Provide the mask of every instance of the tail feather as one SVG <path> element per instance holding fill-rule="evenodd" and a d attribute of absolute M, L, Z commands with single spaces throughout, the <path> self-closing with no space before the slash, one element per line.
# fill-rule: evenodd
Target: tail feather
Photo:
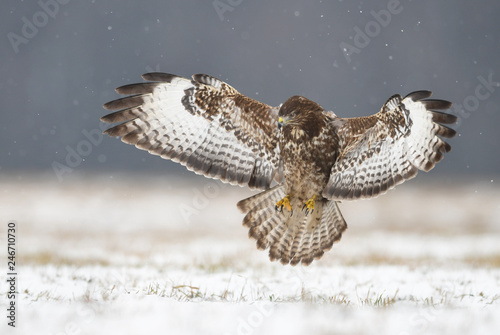
<path fill-rule="evenodd" d="M 301 222 L 298 228 L 294 238 L 293 243 L 291 246 L 291 252 L 290 256 L 291 256 L 293 261 L 292 265 L 297 263 L 300 259 L 299 255 L 300 255 L 302 249 L 301 248 L 303 241 L 307 238 L 308 234 L 304 232 L 306 226 L 305 222 Z"/>
<path fill-rule="evenodd" d="M 300 240 L 302 236 L 303 229 L 299 229 L 305 225 L 305 215 L 303 211 L 294 212 L 292 216 L 288 212 L 282 213 L 276 213 L 277 216 L 281 216 L 284 220 L 283 226 L 285 229 L 285 231 L 277 242 L 272 245 L 270 249 L 269 254 L 271 260 L 279 260 L 283 265 L 290 263 L 294 255 L 292 252 L 292 246 L 295 240 Z"/>
<path fill-rule="evenodd" d="M 282 185 L 276 185 L 276 186 L 265 191 L 257 194 L 253 196 L 242 200 L 237 203 L 237 206 L 239 210 L 246 213 L 251 210 L 260 209 L 268 207 L 272 204 L 273 205 L 280 199 L 285 195 Z"/>
<path fill-rule="evenodd" d="M 310 253 L 315 251 L 314 243 L 316 234 L 318 237 L 317 239 L 319 244 L 319 230 L 315 228 L 320 226 L 323 213 L 323 201 L 321 201 L 316 204 L 316 209 L 312 212 L 308 222 L 306 231 L 302 239 L 301 244 L 297 251 L 297 256 L 293 259 L 292 265 L 297 264 L 301 259 L 303 264 L 310 264 L 314 258 Z"/>
<path fill-rule="evenodd" d="M 292 234 L 293 234 L 292 230 L 296 227 L 295 226 L 291 227 L 287 227 L 284 225 L 278 228 L 282 227 L 286 229 L 279 229 L 285 231 L 281 235 L 281 237 L 277 243 L 275 243 L 270 247 L 269 254 L 271 261 L 275 261 L 280 260 L 283 264 L 287 264 L 290 260 L 290 256 L 287 250 L 293 239 Z"/>
<path fill-rule="evenodd" d="M 249 228 L 249 236 L 257 241 L 257 248 L 262 250 L 269 249 L 269 256 L 272 261 L 279 261 L 283 264 L 295 265 L 299 263 L 309 265 L 315 259 L 321 258 L 325 251 L 329 250 L 335 242 L 339 241 L 347 226 L 336 202 L 323 198 L 317 201 L 314 211 L 306 216 L 304 211 L 295 211 L 292 216 L 289 212 L 280 213 L 275 210 L 275 203 L 285 196 L 283 185 L 279 185 L 239 202 L 237 207 L 246 214 L 242 224 Z"/>
<path fill-rule="evenodd" d="M 250 228 L 249 231 L 249 237 L 253 237 L 257 240 L 264 236 L 269 232 L 265 230 L 272 230 L 275 226 L 274 222 L 269 220 L 274 214 L 274 208 L 267 208 L 267 209 L 252 213 L 253 222 L 248 222 L 248 215 L 246 216 L 244 221 L 244 225 Z M 245 225 L 245 220 L 247 222 Z"/>
<path fill-rule="evenodd" d="M 276 215 L 273 217 L 275 222 L 275 228 L 268 234 L 266 238 L 267 244 L 269 248 L 269 256 L 272 262 L 279 259 L 278 254 L 275 250 L 276 250 L 281 240 L 283 235 L 287 229 L 283 216 Z"/>
<path fill-rule="evenodd" d="M 259 232 L 259 236 L 255 237 L 257 240 L 257 245 L 258 249 L 263 250 L 267 249 L 271 244 L 270 236 L 277 240 L 282 236 L 277 234 L 279 233 L 274 229 L 281 223 L 281 219 L 275 216 L 272 216 L 260 226 Z M 273 215 L 276 213 L 273 207 L 269 209 Z M 250 234 L 249 233 L 249 237 L 253 237 Z"/>

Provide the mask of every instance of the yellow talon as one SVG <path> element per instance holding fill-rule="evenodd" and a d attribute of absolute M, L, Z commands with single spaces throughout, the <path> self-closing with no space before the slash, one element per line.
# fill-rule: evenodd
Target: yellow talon
<path fill-rule="evenodd" d="M 289 211 L 293 214 L 292 208 L 290 204 L 290 195 L 286 195 L 284 198 L 277 202 L 275 206 L 275 210 L 281 212 L 283 211 L 283 207 Z"/>
<path fill-rule="evenodd" d="M 303 210 L 305 207 L 305 214 L 308 215 L 308 214 L 314 212 L 315 202 L 317 195 L 315 195 L 305 203 L 302 208 Z"/>

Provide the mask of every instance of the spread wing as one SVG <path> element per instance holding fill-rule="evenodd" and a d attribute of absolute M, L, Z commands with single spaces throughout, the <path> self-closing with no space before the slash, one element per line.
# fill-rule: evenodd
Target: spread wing
<path fill-rule="evenodd" d="M 104 131 L 111 136 L 119 136 L 123 142 L 134 145 L 138 148 L 182 164 L 194 172 L 230 183 L 264 189 L 269 187 L 279 168 L 278 135 L 278 109 L 244 96 L 227 84 L 211 76 L 200 74 L 194 75 L 192 80 L 165 73 L 149 73 L 142 76 L 147 82 L 122 86 L 116 89 L 118 93 L 130 96 L 106 103 L 103 107 L 108 110 L 119 110 L 100 118 L 105 123 L 122 123 Z"/>
<path fill-rule="evenodd" d="M 342 119 L 338 118 L 333 121 L 338 130 L 340 142 L 339 156 L 331 171 L 328 183 L 323 192 L 324 197 L 337 200 L 367 198 L 381 194 L 401 183 L 416 176 L 418 170 L 429 171 L 443 158 L 443 153 L 450 151 L 452 147 L 441 138 L 451 138 L 456 134 L 455 130 L 442 125 L 456 123 L 456 116 L 436 111 L 450 109 L 451 103 L 447 101 L 426 99 L 432 94 L 428 91 L 416 91 L 403 98 L 399 95 L 395 95 L 386 102 L 379 113 L 366 117 Z"/>

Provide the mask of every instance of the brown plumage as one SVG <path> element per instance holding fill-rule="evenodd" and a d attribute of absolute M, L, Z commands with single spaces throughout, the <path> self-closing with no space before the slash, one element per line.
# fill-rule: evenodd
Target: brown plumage
<path fill-rule="evenodd" d="M 340 239 L 347 226 L 337 204 L 338 200 L 351 200 L 376 196 L 415 176 L 418 170 L 430 171 L 452 147 L 441 139 L 455 136 L 455 131 L 443 125 L 456 122 L 456 117 L 436 110 L 447 110 L 451 105 L 448 101 L 427 99 L 432 93 L 427 91 L 414 92 L 403 98 L 399 95 L 392 96 L 377 114 L 358 118 L 339 118 L 334 113 L 325 111 L 320 105 L 304 97 L 294 96 L 278 107 L 272 107 L 242 95 L 226 83 L 207 75 L 194 75 L 192 80 L 164 73 L 150 73 L 143 76 L 148 82 L 123 86 L 117 89 L 118 93 L 131 95 L 105 104 L 104 108 L 117 111 L 100 118 L 106 123 L 122 123 L 104 131 L 111 136 L 121 136 L 123 141 L 154 154 L 180 163 L 196 173 L 237 185 L 247 185 L 264 191 L 239 202 L 238 207 L 245 215 L 243 225 L 249 228 L 249 236 L 257 241 L 257 247 L 262 250 L 269 249 L 270 260 L 278 260 L 285 264 L 310 264 L 314 259 L 318 259 Z"/>

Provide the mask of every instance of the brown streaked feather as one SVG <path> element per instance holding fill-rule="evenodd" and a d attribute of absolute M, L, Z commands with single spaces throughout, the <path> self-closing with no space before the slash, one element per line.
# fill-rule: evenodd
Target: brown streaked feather
<path fill-rule="evenodd" d="M 429 110 L 445 110 L 449 109 L 452 105 L 452 103 L 448 101 L 442 100 L 432 99 L 428 99 L 426 100 L 420 100 L 421 103 Z M 448 114 L 446 114 L 450 116 L 452 115 Z"/>
<path fill-rule="evenodd" d="M 153 82 L 150 82 L 146 83 L 138 83 L 121 86 L 115 89 L 116 92 L 123 95 L 138 94 L 148 94 L 152 92 L 159 84 L 160 83 Z"/>
<path fill-rule="evenodd" d="M 158 72 L 151 72 L 142 75 L 142 78 L 145 80 L 157 82 L 166 83 L 170 83 L 175 79 L 180 77 L 178 76 L 173 74 Z"/>
<path fill-rule="evenodd" d="M 436 111 L 432 110 L 433 111 L 430 111 L 432 115 L 432 120 L 437 123 L 446 124 L 452 124 L 456 123 L 457 119 L 457 117 L 453 115 Z"/>
<path fill-rule="evenodd" d="M 432 92 L 430 91 L 425 90 L 421 90 L 419 91 L 415 91 L 410 93 L 404 97 L 404 99 L 409 98 L 413 100 L 413 101 L 422 100 L 428 98 L 432 95 Z"/>
<path fill-rule="evenodd" d="M 108 110 L 126 109 L 128 108 L 137 107 L 143 104 L 150 98 L 150 94 L 139 94 L 131 96 L 114 100 L 107 103 L 103 105 L 104 108 Z M 100 119 L 103 120 L 104 117 Z"/>

